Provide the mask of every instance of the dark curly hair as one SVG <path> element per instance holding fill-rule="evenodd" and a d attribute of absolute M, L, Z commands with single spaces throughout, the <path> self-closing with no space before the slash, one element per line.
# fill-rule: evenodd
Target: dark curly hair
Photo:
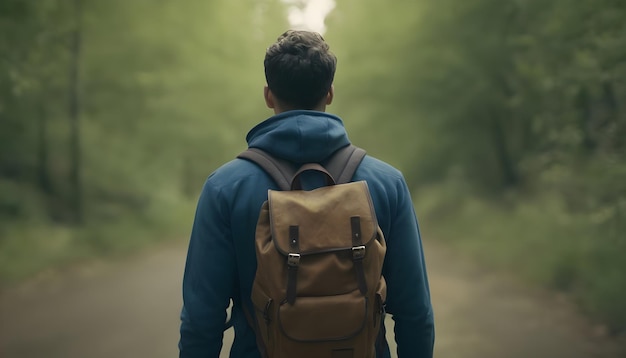
<path fill-rule="evenodd" d="M 329 51 L 329 47 L 321 35 L 315 32 L 294 30 L 288 30 L 279 37 L 276 42 L 267 49 L 264 62 L 266 80 L 269 88 L 276 98 L 283 103 L 298 109 L 312 109 L 319 105 L 329 91 L 333 82 L 337 60 L 334 54 Z"/>

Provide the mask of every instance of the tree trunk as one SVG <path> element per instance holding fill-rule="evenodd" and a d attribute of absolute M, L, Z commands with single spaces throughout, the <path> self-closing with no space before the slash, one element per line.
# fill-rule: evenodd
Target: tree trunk
<path fill-rule="evenodd" d="M 497 115 L 492 115 L 491 124 L 491 130 L 493 143 L 497 158 L 502 174 L 502 182 L 505 187 L 512 187 L 519 183 L 519 175 L 517 171 L 509 149 L 507 145 L 507 140 L 505 130 L 503 126 L 502 121 Z"/>
<path fill-rule="evenodd" d="M 70 100 L 69 107 L 70 129 L 70 169 L 69 182 L 71 186 L 71 206 L 75 222 L 79 224 L 83 222 L 82 188 L 81 173 L 81 153 L 80 130 L 80 78 L 81 32 L 81 0 L 74 0 L 74 17 L 75 25 L 71 34 L 70 53 Z"/>
<path fill-rule="evenodd" d="M 588 152 L 592 152 L 595 148 L 597 144 L 593 136 L 592 131 L 592 116 L 591 101 L 588 89 L 584 87 L 580 89 L 576 99 L 576 104 L 578 108 L 580 115 L 580 128 L 582 135 L 582 140 L 583 148 Z"/>
<path fill-rule="evenodd" d="M 37 174 L 39 187 L 47 195 L 52 194 L 52 184 L 50 176 L 49 164 L 48 139 L 48 120 L 43 98 L 40 101 L 38 117 L 37 138 Z"/>

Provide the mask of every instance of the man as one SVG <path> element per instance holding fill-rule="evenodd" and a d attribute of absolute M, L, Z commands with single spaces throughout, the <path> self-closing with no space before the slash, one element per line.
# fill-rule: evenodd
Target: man
<path fill-rule="evenodd" d="M 237 358 L 260 357 L 253 330 L 247 322 L 245 310 L 253 312 L 250 296 L 256 268 L 255 228 L 262 203 L 267 199 L 267 189 L 278 189 L 277 184 L 257 165 L 242 159 L 235 159 L 216 170 L 206 181 L 199 200 L 191 236 L 183 284 L 184 305 L 181 316 L 180 357 L 218 357 L 221 349 L 227 309 L 232 298 L 233 303 L 231 320 L 236 335 L 229 356 Z M 332 85 L 337 61 L 320 35 L 310 31 L 286 31 L 267 51 L 264 63 L 267 83 L 264 89 L 265 102 L 276 114 L 255 127 L 246 135 L 249 147 L 259 148 L 279 158 L 298 164 L 323 161 L 338 149 L 350 144 L 341 119 L 324 111 L 335 95 Z M 366 155 L 355 173 L 353 180 L 367 180 L 379 223 L 387 243 L 387 251 L 383 271 L 387 284 L 387 311 L 394 319 L 398 357 L 432 358 L 434 328 L 429 289 L 418 226 L 409 191 L 401 173 L 390 165 Z M 391 357 L 388 347 L 384 347 L 385 357 Z"/>

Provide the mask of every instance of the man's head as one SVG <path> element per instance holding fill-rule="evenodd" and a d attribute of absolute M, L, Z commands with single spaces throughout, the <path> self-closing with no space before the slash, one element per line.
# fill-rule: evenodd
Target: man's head
<path fill-rule="evenodd" d="M 333 93 L 332 85 L 336 67 L 336 57 L 329 51 L 329 47 L 320 34 L 314 32 L 304 31 L 288 30 L 279 37 L 276 43 L 272 44 L 267 50 L 264 62 L 267 85 L 265 89 L 265 97 L 268 107 L 273 108 L 278 112 L 295 109 L 322 110 L 332 101 Z"/>

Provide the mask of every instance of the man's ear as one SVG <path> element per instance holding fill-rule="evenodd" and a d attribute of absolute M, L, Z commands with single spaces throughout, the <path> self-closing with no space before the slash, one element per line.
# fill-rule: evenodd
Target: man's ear
<path fill-rule="evenodd" d="M 327 95 L 326 101 L 326 105 L 330 105 L 332 102 L 334 98 L 334 85 L 331 85 L 331 86 Z"/>
<path fill-rule="evenodd" d="M 273 109 L 275 108 L 275 104 L 272 92 L 271 91 L 267 85 L 265 85 L 264 88 L 264 96 L 265 102 L 267 107 Z"/>

